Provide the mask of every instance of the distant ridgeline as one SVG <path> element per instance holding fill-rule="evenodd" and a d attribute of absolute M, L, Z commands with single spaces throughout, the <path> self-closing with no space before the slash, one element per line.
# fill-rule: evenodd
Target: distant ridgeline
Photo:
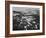
<path fill-rule="evenodd" d="M 33 12 L 28 13 L 30 12 L 27 13 L 19 11 L 13 11 L 13 15 L 14 14 L 25 16 L 23 15 L 27 16 L 27 15 L 31 16 L 35 16 L 33 15 L 38 16 L 39 16 L 39 12 L 37 10 L 36 13 L 31 13 Z"/>

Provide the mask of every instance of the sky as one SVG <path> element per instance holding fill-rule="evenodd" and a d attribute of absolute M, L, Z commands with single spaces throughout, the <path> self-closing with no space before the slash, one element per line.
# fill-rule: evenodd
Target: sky
<path fill-rule="evenodd" d="M 39 14 L 39 10 L 40 12 L 39 8 L 35 8 L 23 7 L 13 7 L 13 9 L 12 7 L 13 11 L 18 11 L 22 13 L 23 14 L 31 14 L 29 15 L 35 14 Z"/>

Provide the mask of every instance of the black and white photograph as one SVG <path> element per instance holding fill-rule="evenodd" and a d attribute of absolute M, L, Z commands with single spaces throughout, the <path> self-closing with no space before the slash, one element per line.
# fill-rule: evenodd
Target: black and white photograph
<path fill-rule="evenodd" d="M 21 33 L 33 33 L 42 32 L 42 6 L 38 6 L 28 5 L 23 5 L 11 4 L 10 7 L 10 32 L 11 34 L 15 34 L 16 32 L 16 34 Z"/>
<path fill-rule="evenodd" d="M 39 8 L 35 8 L 23 7 L 14 7 L 12 8 L 13 12 L 13 31 L 19 30 L 17 31 L 22 30 L 40 30 L 40 13 L 39 15 L 40 11 Z"/>

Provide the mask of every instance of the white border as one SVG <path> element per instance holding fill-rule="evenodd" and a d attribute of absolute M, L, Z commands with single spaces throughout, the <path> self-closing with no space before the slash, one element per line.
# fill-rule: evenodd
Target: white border
<path fill-rule="evenodd" d="M 10 34 L 17 34 L 28 33 L 35 33 L 42 32 L 42 6 L 30 5 L 20 5 L 14 4 L 10 4 Z M 13 29 L 12 25 L 13 27 L 13 23 L 12 20 L 13 22 L 12 15 L 13 17 L 12 13 L 13 15 L 12 8 L 13 7 L 25 7 L 36 8 L 40 8 L 40 30 L 33 30 L 29 31 L 31 30 L 26 31 L 28 30 L 24 31 L 26 30 L 22 31 L 15 31 L 11 30 Z"/>

